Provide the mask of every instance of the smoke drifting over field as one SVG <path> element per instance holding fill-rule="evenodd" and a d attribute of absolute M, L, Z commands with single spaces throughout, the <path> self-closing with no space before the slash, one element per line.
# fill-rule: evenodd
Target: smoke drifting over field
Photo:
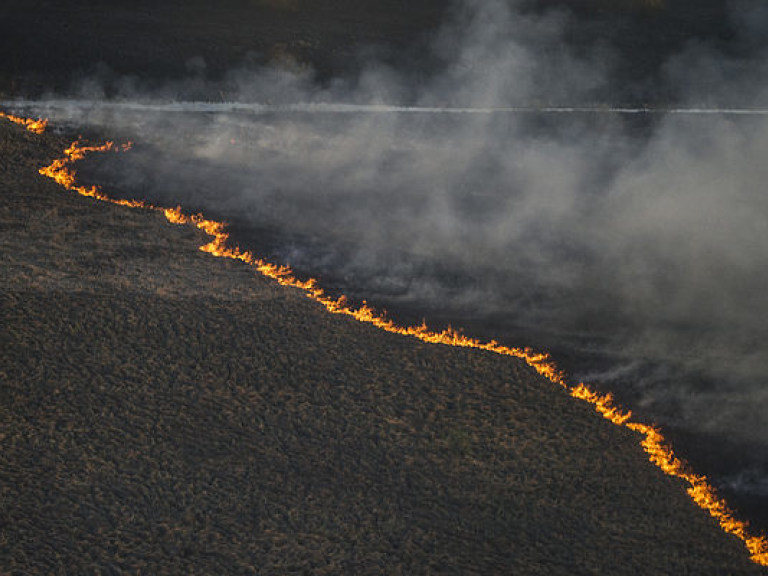
<path fill-rule="evenodd" d="M 761 116 L 679 115 L 628 116 L 609 113 L 546 114 L 516 113 L 453 114 L 317 110 L 318 103 L 395 104 L 430 107 L 497 108 L 520 106 L 615 104 L 654 81 L 674 106 L 758 106 L 768 103 L 765 63 L 759 44 L 768 29 L 768 11 L 746 2 L 731 2 L 728 45 L 704 39 L 688 42 L 651 75 L 621 85 L 630 62 L 608 42 L 576 47 L 566 39 L 579 22 L 563 10 L 531 11 L 514 2 L 468 1 L 459 6 L 433 44 L 440 72 L 415 80 L 412 74 L 372 63 L 358 77 L 317 85 L 302 67 L 232 72 L 223 93 L 227 101 L 311 105 L 283 112 L 185 114 L 93 106 L 38 108 L 52 118 L 105 127 L 136 139 L 136 152 L 91 166 L 92 173 L 133 195 L 200 208 L 233 221 L 269 242 L 269 253 L 313 275 L 329 277 L 344 290 L 388 305 L 438 310 L 441 318 L 471 319 L 497 327 L 513 341 L 601 359 L 575 367 L 577 374 L 622 393 L 664 424 L 758 447 L 746 468 L 729 470 L 720 482 L 767 496 L 768 329 L 764 319 L 768 311 L 768 198 L 762 189 L 768 178 L 768 119 Z M 127 101 L 160 101 L 212 89 L 200 78 L 147 95 L 136 81 L 125 81 L 120 97 Z M 93 81 L 81 86 L 82 97 L 100 97 L 100 85 Z"/>

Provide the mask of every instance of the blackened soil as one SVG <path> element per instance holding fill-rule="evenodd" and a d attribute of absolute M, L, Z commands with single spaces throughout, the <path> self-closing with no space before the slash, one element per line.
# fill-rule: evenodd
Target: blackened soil
<path fill-rule="evenodd" d="M 328 313 L 295 290 L 277 287 L 241 263 L 216 259 L 196 250 L 204 239 L 199 231 L 166 223 L 159 213 L 117 207 L 69 194 L 36 172 L 68 142 L 53 135 L 34 136 L 6 122 L 0 124 L 0 339 L 0 566 L 6 574 L 94 573 L 319 574 L 513 573 L 518 574 L 758 574 L 741 542 L 721 532 L 715 521 L 691 502 L 680 482 L 666 477 L 647 460 L 634 433 L 615 427 L 513 358 L 415 342 Z"/>
<path fill-rule="evenodd" d="M 185 78 L 190 82 L 175 85 L 179 94 L 165 93 L 168 97 L 217 100 L 228 95 L 226 76 L 232 70 L 270 64 L 310 68 L 321 82 L 356 73 L 370 60 L 385 62 L 407 76 L 412 87 L 445 64 L 431 48 L 444 22 L 464 18 L 457 3 L 440 0 L 375 0 L 221 0 L 213 3 L 201 0 L 117 0 L 97 2 L 90 0 L 4 0 L 0 17 L 0 97 L 37 96 L 51 91 L 79 93 L 94 97 L 126 90 L 168 87 L 170 81 Z M 664 66 L 670 56 L 692 43 L 742 57 L 762 48 L 736 36 L 736 24 L 727 9 L 729 0 L 530 0 L 518 3 L 519 9 L 531 11 L 562 11 L 571 15 L 564 37 L 575 52 L 588 59 L 604 53 L 607 46 L 614 62 L 609 90 L 597 95 L 603 103 L 668 104 L 678 96 L 664 85 Z"/>

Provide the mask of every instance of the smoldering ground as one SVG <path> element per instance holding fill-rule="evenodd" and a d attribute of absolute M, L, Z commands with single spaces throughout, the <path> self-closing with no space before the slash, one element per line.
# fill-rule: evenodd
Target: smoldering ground
<path fill-rule="evenodd" d="M 631 60 L 610 42 L 595 41 L 576 48 L 567 40 L 580 21 L 561 9 L 530 11 L 517 2 L 463 2 L 433 43 L 440 70 L 414 84 L 409 73 L 371 62 L 359 76 L 316 84 L 310 69 L 299 67 L 233 71 L 225 81 L 227 101 L 293 105 L 289 110 L 263 109 L 258 113 L 199 113 L 204 105 L 180 105 L 177 113 L 98 106 L 102 90 L 94 80 L 79 87 L 91 104 L 37 108 L 56 120 L 103 128 L 137 141 L 133 152 L 84 164 L 84 175 L 124 194 L 164 204 L 179 204 L 233 222 L 239 242 L 353 295 L 407 315 L 417 309 L 437 319 L 467 325 L 520 346 L 528 344 L 562 353 L 574 375 L 614 391 L 645 417 L 680 431 L 681 437 L 708 438 L 724 446 L 712 467 L 715 483 L 765 501 L 768 464 L 768 400 L 766 347 L 768 202 L 762 188 L 767 180 L 768 116 L 720 114 L 651 114 L 632 116 L 611 112 L 611 94 L 664 93 L 667 106 L 752 107 L 766 103 L 762 50 L 756 38 L 768 28 L 766 12 L 737 1 L 727 5 L 729 41 L 696 37 L 663 57 L 651 73 L 635 79 L 630 91 L 624 83 Z M 119 97 L 124 102 L 163 102 L 206 84 L 195 78 L 148 94 L 136 81 L 125 81 Z M 481 108 L 477 114 L 333 108 L 335 103 Z M 512 106 L 579 106 L 596 102 L 605 106 L 602 112 L 565 114 L 494 112 L 490 109 Z M 748 457 L 720 458 L 735 446 L 750 449 Z"/>

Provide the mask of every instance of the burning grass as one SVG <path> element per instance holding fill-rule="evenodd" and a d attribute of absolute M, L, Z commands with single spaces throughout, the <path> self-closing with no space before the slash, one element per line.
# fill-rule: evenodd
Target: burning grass
<path fill-rule="evenodd" d="M 25 127 L 29 131 L 36 134 L 42 134 L 45 130 L 47 126 L 47 120 L 41 119 L 33 119 L 20 117 L 4 113 L 0 111 L 0 119 L 5 119 Z"/>
<path fill-rule="evenodd" d="M 292 566 L 316 572 L 608 570 L 619 566 L 648 572 L 751 573 L 735 547 L 692 510 L 676 481 L 663 478 L 642 462 L 635 432 L 643 435 L 643 447 L 656 465 L 689 484 L 697 503 L 748 544 L 756 562 L 765 543 L 747 534 L 742 523 L 729 527 L 722 523 L 732 518 L 703 479 L 690 474 L 655 429 L 633 422 L 609 398 L 570 384 L 545 355 L 478 342 L 452 331 L 432 333 L 426 327 L 399 328 L 369 308 L 350 308 L 343 299 L 328 299 L 316 285 L 230 246 L 223 225 L 175 209 L 163 210 L 170 222 L 190 222 L 210 237 L 202 251 L 228 257 L 215 261 L 196 257 L 192 248 L 197 238 L 169 243 L 153 265 L 147 264 L 146 252 L 133 253 L 145 268 L 136 280 L 120 285 L 120 270 L 96 287 L 83 274 L 94 262 L 112 257 L 124 270 L 125 250 L 114 245 L 128 241 L 118 225 L 110 238 L 77 226 L 51 253 L 36 256 L 26 281 L 13 283 L 4 293 L 7 436 L 14 439 L 2 469 L 14 473 L 3 481 L 14 495 L 8 517 L 19 524 L 4 533 L 19 567 L 20 550 L 32 552 L 19 533 L 52 535 L 58 556 L 101 566 L 113 552 L 111 563 L 134 569 L 143 563 L 157 570 L 163 558 L 180 558 L 180 567 L 246 567 L 246 559 L 285 573 Z M 86 149 L 77 144 L 47 174 L 80 193 L 100 200 L 110 199 L 95 187 L 80 187 L 70 166 Z M 162 269 L 175 264 L 193 285 L 211 276 L 199 293 L 164 292 L 172 279 L 162 280 Z M 253 268 L 349 319 L 340 322 L 295 291 L 244 280 Z M 171 233 L 155 218 L 143 234 L 147 247 Z M 46 291 L 34 287 L 55 260 L 70 273 L 47 279 Z M 105 206 L 112 218 L 130 219 L 139 228 L 142 215 Z M 99 205 L 79 204 L 69 222 L 82 222 Z M 584 399 L 620 429 L 592 417 L 586 407 L 568 395 Z M 40 504 L 34 499 L 49 493 L 46 518 L 34 512 Z M 70 539 L 63 537 L 62 519 L 76 517 Z M 62 197 L 45 211 L 75 209 Z M 530 368 L 563 387 L 543 387 Z M 449 346 L 418 344 L 387 331 Z M 41 565 L 51 568 L 50 552 L 40 549 Z M 3 216 L 9 223 L 19 216 L 13 210 Z M 68 254 L 80 254 L 73 262 L 62 263 Z"/>

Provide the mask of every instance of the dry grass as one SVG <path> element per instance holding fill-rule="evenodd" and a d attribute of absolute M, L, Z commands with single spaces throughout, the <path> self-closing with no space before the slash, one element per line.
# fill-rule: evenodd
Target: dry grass
<path fill-rule="evenodd" d="M 588 574 L 760 574 L 736 539 L 727 536 L 687 498 L 680 483 L 665 477 L 649 463 L 632 433 L 615 427 L 514 359 L 415 342 L 328 314 L 295 291 L 276 287 L 235 262 L 215 259 L 197 251 L 198 231 L 167 224 L 158 214 L 119 208 L 66 194 L 35 171 L 65 143 L 54 136 L 33 137 L 14 126 L 0 125 L 0 243 L 2 247 L 0 313 L 0 486 L 3 492 L 0 532 L 0 567 L 7 574 L 74 573 L 381 574 L 443 573 Z"/>

